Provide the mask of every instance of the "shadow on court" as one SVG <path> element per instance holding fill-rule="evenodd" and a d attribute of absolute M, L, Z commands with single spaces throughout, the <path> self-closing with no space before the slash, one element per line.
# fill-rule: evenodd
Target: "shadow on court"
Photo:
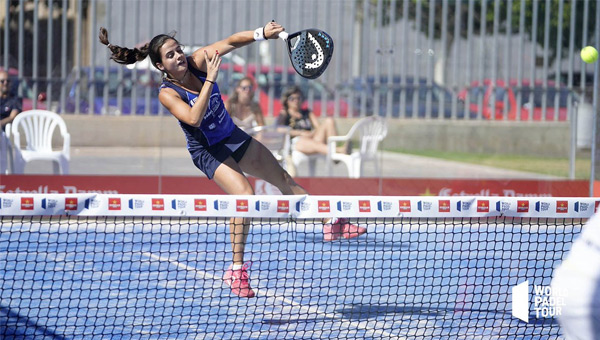
<path fill-rule="evenodd" d="M 61 335 L 55 334 L 53 330 L 44 326 L 37 324 L 28 317 L 15 312 L 4 306 L 0 306 L 0 335 L 2 339 L 7 340 L 64 340 L 68 339 Z"/>
<path fill-rule="evenodd" d="M 330 245 L 333 247 L 342 247 L 367 250 L 372 251 L 406 251 L 415 249 L 415 245 L 411 246 L 408 242 L 400 242 L 382 241 L 375 242 L 369 239 L 369 233 L 365 234 L 357 238 L 348 240 L 343 238 L 329 242 L 323 241 L 323 235 L 318 233 L 305 233 L 297 232 L 293 237 L 294 241 L 302 243 L 322 243 Z"/>
<path fill-rule="evenodd" d="M 364 320 L 384 316 L 390 314 L 403 314 L 426 317 L 438 318 L 448 314 L 449 313 L 475 313 L 498 314 L 503 314 L 508 317 L 512 314 L 508 311 L 473 309 L 469 309 L 428 306 L 384 305 L 368 304 L 352 304 L 350 305 L 346 305 L 346 308 L 336 310 L 336 312 L 341 314 L 344 319 L 353 320 Z M 553 322 L 539 322 L 540 324 L 545 323 L 550 324 Z"/>

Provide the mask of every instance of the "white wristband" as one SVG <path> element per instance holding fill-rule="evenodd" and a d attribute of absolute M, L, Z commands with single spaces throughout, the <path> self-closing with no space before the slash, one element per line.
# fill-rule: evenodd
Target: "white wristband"
<path fill-rule="evenodd" d="M 264 31 L 264 27 L 260 27 L 254 30 L 254 34 L 253 36 L 255 41 L 261 41 L 266 40 L 266 39 L 263 33 Z"/>

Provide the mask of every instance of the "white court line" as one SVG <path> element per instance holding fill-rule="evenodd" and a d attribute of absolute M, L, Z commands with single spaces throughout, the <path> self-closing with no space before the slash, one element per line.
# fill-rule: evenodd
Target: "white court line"
<path fill-rule="evenodd" d="M 351 329 L 362 329 L 368 331 L 368 334 L 372 334 L 387 339 L 406 339 L 381 330 L 368 328 L 362 323 L 371 323 L 370 321 L 360 322 L 345 321 L 338 315 L 320 310 L 318 307 L 308 306 L 308 307 L 287 298 L 277 296 L 272 290 L 266 289 L 256 289 L 258 295 L 269 297 L 281 302 L 300 308 L 301 310 L 309 315 L 317 315 L 336 320 L 342 320 L 341 324 Z M 181 269 L 191 272 L 203 279 L 207 278 L 209 279 L 221 281 L 222 279 L 206 272 L 198 270 L 195 268 L 166 257 L 162 257 L 148 252 L 142 252 L 142 254 L 152 259 L 172 264 Z M 379 322 L 375 322 L 376 326 Z"/>

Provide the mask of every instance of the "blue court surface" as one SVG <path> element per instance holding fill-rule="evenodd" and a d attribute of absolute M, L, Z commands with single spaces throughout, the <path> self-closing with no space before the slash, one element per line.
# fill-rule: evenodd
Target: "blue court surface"
<path fill-rule="evenodd" d="M 552 318 L 536 318 L 532 311 L 528 324 L 511 316 L 511 288 L 525 280 L 538 285 L 549 285 L 553 269 L 569 249 L 572 240 L 582 227 L 527 223 L 461 221 L 421 220 L 374 221 L 362 223 L 370 232 L 357 239 L 323 242 L 321 225 L 306 223 L 253 223 L 246 249 L 246 260 L 253 261 L 249 274 L 258 298 L 240 299 L 232 294 L 221 278 L 231 259 L 229 229 L 224 220 L 199 222 L 185 219 L 162 220 L 73 219 L 3 222 L 0 237 L 0 333 L 7 339 L 421 339 L 560 339 L 558 323 Z"/>

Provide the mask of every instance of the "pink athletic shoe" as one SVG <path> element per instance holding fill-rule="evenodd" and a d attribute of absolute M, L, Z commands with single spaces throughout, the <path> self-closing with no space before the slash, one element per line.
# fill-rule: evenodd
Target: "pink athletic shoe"
<path fill-rule="evenodd" d="M 246 270 L 250 268 L 250 263 L 245 263 L 241 269 L 235 270 L 232 269 L 233 264 L 229 266 L 223 278 L 224 282 L 230 287 L 233 293 L 240 297 L 251 298 L 255 296 L 255 294 L 249 284 L 249 276 Z"/>
<path fill-rule="evenodd" d="M 332 241 L 336 240 L 342 236 L 347 239 L 354 238 L 359 236 L 367 232 L 366 228 L 361 227 L 351 224 L 347 219 L 343 218 L 339 218 L 333 223 L 328 223 L 324 225 L 323 229 L 324 237 L 324 241 Z"/>

